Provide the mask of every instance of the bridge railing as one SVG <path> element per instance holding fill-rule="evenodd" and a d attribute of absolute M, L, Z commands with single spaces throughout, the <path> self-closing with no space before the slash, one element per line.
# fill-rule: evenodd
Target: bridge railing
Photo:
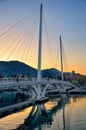
<path fill-rule="evenodd" d="M 71 86 L 72 84 L 68 81 L 64 81 L 56 79 L 48 78 L 41 78 L 41 79 L 39 82 L 38 79 L 34 77 L 31 77 L 27 78 L 29 77 L 16 78 L 12 78 L 8 77 L 10 78 L 0 78 L 0 88 L 3 87 L 5 87 L 6 90 L 6 86 L 10 88 L 10 87 L 14 86 L 14 87 L 18 86 L 22 86 L 23 84 L 23 86 L 27 85 L 36 84 L 40 83 L 40 84 L 44 83 L 45 84 L 50 84 L 55 83 L 67 85 Z"/>
<path fill-rule="evenodd" d="M 6 78 L 8 77 L 5 78 L 0 78 L 0 83 L 5 82 L 3 83 L 8 82 L 17 82 L 30 81 L 36 81 L 36 78 L 31 78 L 33 77 L 29 78 L 25 77 L 19 78 L 14 77 L 16 78 L 12 77 Z"/>
<path fill-rule="evenodd" d="M 0 78 L 0 84 L 2 82 L 6 83 L 4 82 L 16 82 L 29 81 L 37 81 L 37 78 L 33 77 L 29 78 L 25 77 L 19 78 L 14 77 L 16 78 L 12 77 L 8 77 L 10 78 L 4 77 L 6 78 Z M 47 78 L 41 78 L 40 82 L 41 81 L 57 81 L 57 79 Z"/>

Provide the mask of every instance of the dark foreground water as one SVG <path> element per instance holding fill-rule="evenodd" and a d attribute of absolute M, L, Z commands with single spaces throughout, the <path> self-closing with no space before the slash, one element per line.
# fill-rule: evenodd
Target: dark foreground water
<path fill-rule="evenodd" d="M 6 92 L 0 92 L 0 108 L 3 107 L 14 104 L 25 101 L 29 98 L 29 96 L 24 94 L 24 93 L 21 94 L 16 91 L 6 91 L 8 92 L 4 91 Z"/>
<path fill-rule="evenodd" d="M 65 95 L 64 96 L 60 98 L 56 98 L 51 100 L 44 104 L 38 105 L 37 104 L 31 107 L 29 107 L 21 111 L 8 116 L 0 119 L 0 130 L 86 130 L 86 97 L 84 96 L 79 96 L 69 97 Z"/>

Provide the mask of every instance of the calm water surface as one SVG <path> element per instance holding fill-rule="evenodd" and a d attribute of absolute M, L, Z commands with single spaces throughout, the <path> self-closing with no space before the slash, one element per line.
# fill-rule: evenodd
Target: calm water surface
<path fill-rule="evenodd" d="M 44 104 L 39 105 L 35 105 L 31 107 L 29 107 L 21 111 L 8 116 L 0 119 L 0 130 L 86 130 L 86 96 L 80 96 L 82 97 L 76 96 L 72 97 L 68 97 L 65 95 L 61 98 L 56 98 L 51 100 Z"/>
<path fill-rule="evenodd" d="M 8 91 L 6 92 L 0 92 L 0 108 L 3 107 L 14 104 L 27 100 L 29 97 L 30 96 L 25 96 L 23 92 L 21 95 L 16 91 Z"/>

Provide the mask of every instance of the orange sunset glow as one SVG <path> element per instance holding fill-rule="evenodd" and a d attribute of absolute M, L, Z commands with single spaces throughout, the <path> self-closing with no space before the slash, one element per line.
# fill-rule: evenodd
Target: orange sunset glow
<path fill-rule="evenodd" d="M 77 7 L 77 11 L 75 7 L 72 13 L 71 10 L 71 4 L 69 3 L 68 7 L 64 2 L 63 8 L 61 8 L 61 3 L 59 2 L 55 4 L 56 3 L 53 3 L 53 7 L 47 3 L 44 2 L 43 22 L 42 37 L 42 64 L 41 68 L 43 69 L 50 68 L 55 68 L 59 70 L 61 70 L 60 64 L 60 60 L 59 39 L 59 35 L 63 36 L 62 37 L 63 53 L 63 60 L 64 64 L 63 69 L 64 67 L 64 72 L 70 72 L 74 70 L 76 73 L 80 73 L 81 74 L 86 75 L 86 62 L 85 58 L 86 52 L 86 40 L 85 36 L 86 32 L 85 26 L 86 28 L 86 17 L 85 13 L 83 13 L 84 8 L 84 3 L 82 3 L 82 7 Z M 5 2 L 2 2 L 2 6 L 3 8 L 1 9 L 0 14 L 1 18 L 0 31 L 0 59 L 1 61 L 5 61 L 16 60 L 21 61 L 35 68 L 37 68 L 38 60 L 38 53 L 39 33 L 39 9 L 38 4 L 39 2 L 34 4 L 34 5 L 30 2 L 27 7 L 27 2 L 21 6 L 20 6 L 19 2 L 17 3 L 18 7 L 17 7 L 15 2 L 11 3 L 5 1 Z M 5 6 L 6 2 L 7 4 L 9 3 L 10 7 L 14 5 L 16 6 L 16 12 L 14 7 L 12 11 L 7 5 L 5 10 Z M 66 7 L 65 11 L 62 9 L 65 8 Z M 2 15 L 1 10 L 3 13 L 3 15 Z M 37 7 L 37 9 L 34 8 Z M 77 12 L 78 9 L 78 14 Z"/>

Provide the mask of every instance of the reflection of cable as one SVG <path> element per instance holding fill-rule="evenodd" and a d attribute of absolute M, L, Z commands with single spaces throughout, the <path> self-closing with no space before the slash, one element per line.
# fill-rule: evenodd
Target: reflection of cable
<path fill-rule="evenodd" d="M 63 100 L 64 99 L 60 98 L 59 102 L 49 110 L 47 110 L 44 106 L 44 104 L 38 105 L 35 104 L 32 108 L 31 112 L 30 113 L 26 119 L 25 118 L 24 123 L 19 126 L 16 130 L 20 130 L 21 128 L 26 129 L 32 129 L 37 128 L 39 124 L 42 125 L 44 125 L 46 123 L 48 125 L 52 125 L 53 119 L 53 115 L 55 115 L 55 113 L 60 112 L 57 110 L 61 110 L 63 107 Z M 55 128 L 57 128 L 55 126 L 51 127 L 53 128 L 54 127 Z M 60 130 L 61 130 L 58 126 L 57 129 L 58 127 L 59 129 Z M 57 117 L 57 114 L 56 115 Z"/>
<path fill-rule="evenodd" d="M 67 130 L 65 128 L 65 106 L 63 104 L 63 130 Z"/>
<path fill-rule="evenodd" d="M 66 113 L 67 117 L 66 121 L 67 127 L 66 126 L 67 130 L 71 130 L 70 129 L 71 120 L 72 108 L 70 103 L 68 106 L 67 104 L 67 112 Z"/>

